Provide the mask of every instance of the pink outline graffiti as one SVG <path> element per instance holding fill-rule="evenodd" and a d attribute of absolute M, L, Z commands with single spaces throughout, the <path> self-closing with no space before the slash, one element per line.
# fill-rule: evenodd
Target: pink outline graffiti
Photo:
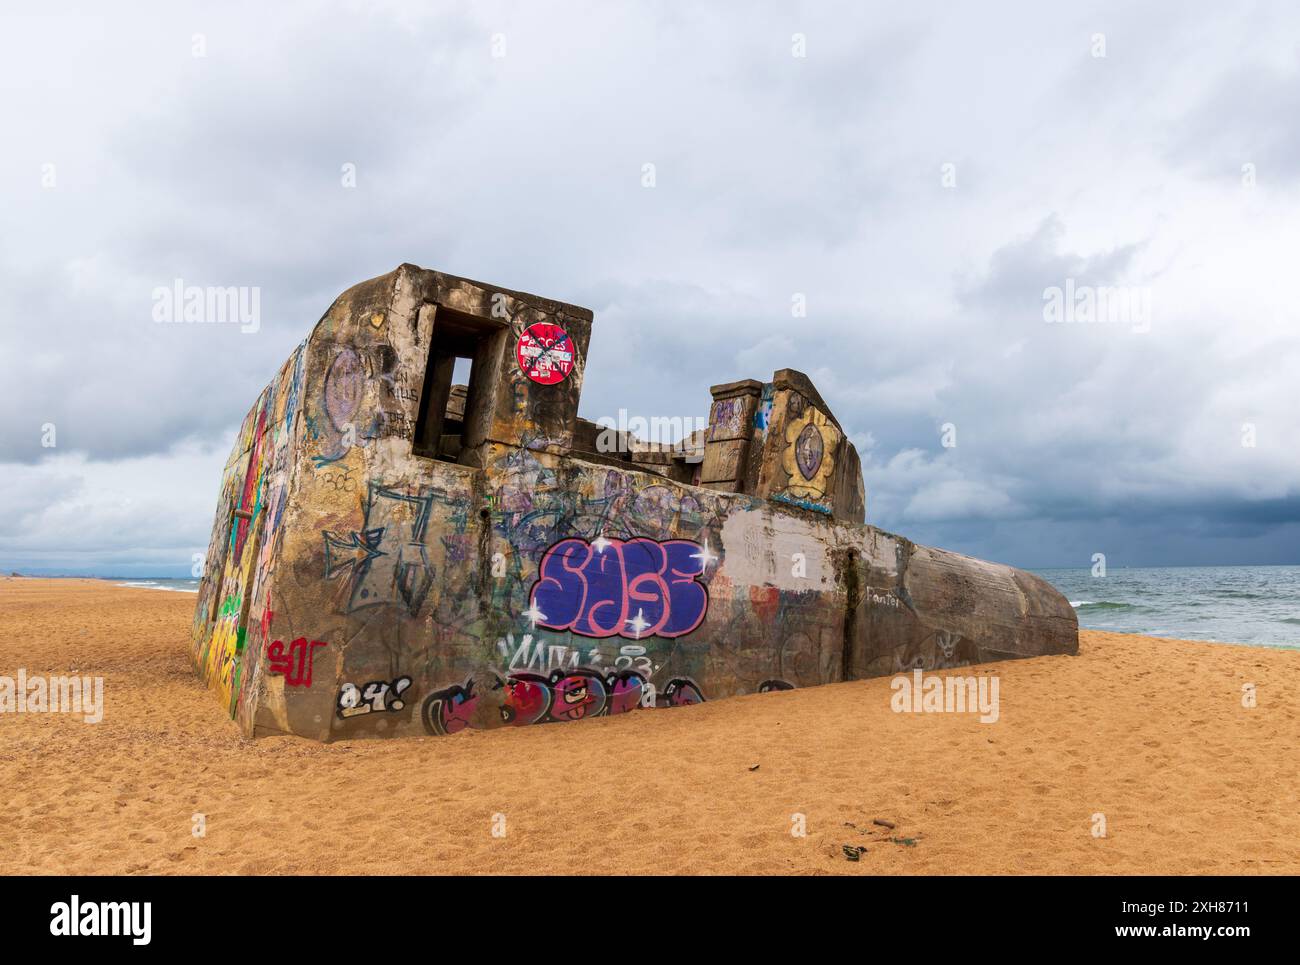
<path fill-rule="evenodd" d="M 698 543 L 680 539 L 661 541 L 640 537 L 627 540 L 604 538 L 591 542 L 577 538 L 564 539 L 548 548 L 539 563 L 538 578 L 530 591 L 530 601 L 539 626 L 592 638 L 623 637 L 636 640 L 654 636 L 673 638 L 692 632 L 702 623 L 708 611 L 708 588 L 697 579 L 704 575 L 705 555 Z"/>

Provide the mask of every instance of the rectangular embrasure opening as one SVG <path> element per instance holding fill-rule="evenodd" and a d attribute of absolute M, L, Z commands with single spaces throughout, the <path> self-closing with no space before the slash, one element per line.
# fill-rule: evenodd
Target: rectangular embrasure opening
<path fill-rule="evenodd" d="M 464 313 L 438 305 L 434 311 L 432 334 L 415 431 L 413 450 L 416 455 L 455 462 L 459 461 L 464 450 L 480 441 L 492 395 L 492 382 L 497 367 L 491 363 L 504 341 L 505 325 L 492 320 Z"/>

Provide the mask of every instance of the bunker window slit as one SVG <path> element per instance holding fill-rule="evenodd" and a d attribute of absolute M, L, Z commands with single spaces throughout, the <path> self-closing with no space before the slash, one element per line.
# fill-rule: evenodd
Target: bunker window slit
<path fill-rule="evenodd" d="M 433 314 L 432 335 L 415 430 L 413 450 L 417 456 L 459 462 L 463 451 L 482 442 L 486 411 L 492 396 L 491 376 L 493 356 L 500 354 L 507 327 L 501 323 L 436 305 Z"/>

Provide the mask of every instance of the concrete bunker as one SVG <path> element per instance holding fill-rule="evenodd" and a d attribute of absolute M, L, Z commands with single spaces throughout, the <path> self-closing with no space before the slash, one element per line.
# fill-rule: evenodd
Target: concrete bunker
<path fill-rule="evenodd" d="M 886 674 L 1077 650 L 1077 622 L 1070 604 L 1043 580 L 1026 572 L 919 545 L 865 524 L 866 497 L 858 455 L 810 379 L 795 371 L 714 386 L 707 428 L 674 445 L 655 444 L 577 416 L 593 313 L 577 306 L 406 265 L 343 293 L 256 400 L 226 466 L 193 627 L 192 654 L 197 670 L 247 735 L 287 733 L 324 741 L 364 735 L 451 734 L 460 730 L 564 721 Z M 467 384 L 455 384 L 456 359 L 470 360 Z"/>

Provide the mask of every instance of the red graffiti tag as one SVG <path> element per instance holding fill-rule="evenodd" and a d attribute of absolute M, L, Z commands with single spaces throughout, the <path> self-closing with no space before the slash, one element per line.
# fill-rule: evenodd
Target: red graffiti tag
<path fill-rule="evenodd" d="M 301 636 L 290 644 L 288 656 L 285 652 L 285 644 L 278 640 L 272 643 L 268 649 L 267 654 L 270 673 L 284 675 L 286 686 L 303 686 L 310 687 L 312 682 L 312 667 L 315 649 L 327 645 L 321 641 L 308 641 Z"/>

